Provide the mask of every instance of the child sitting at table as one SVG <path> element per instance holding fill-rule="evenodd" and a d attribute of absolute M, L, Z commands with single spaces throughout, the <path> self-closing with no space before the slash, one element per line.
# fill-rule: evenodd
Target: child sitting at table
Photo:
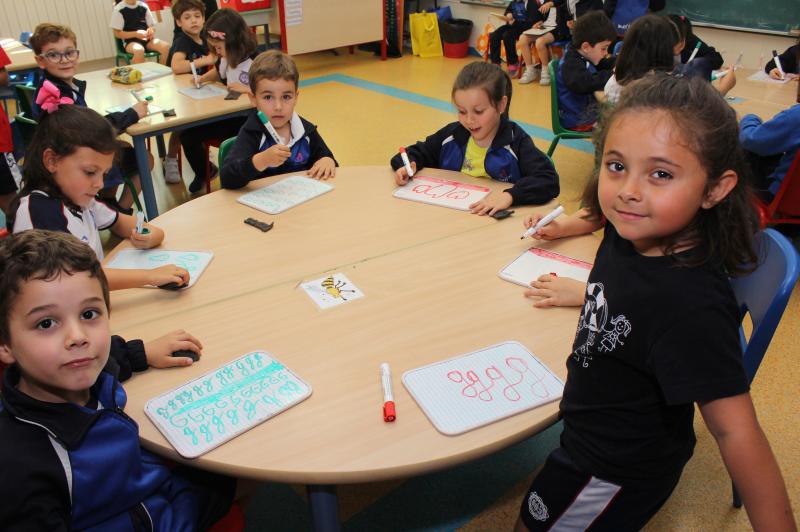
<path fill-rule="evenodd" d="M 499 193 L 494 192 L 470 206 L 471 213 L 482 215 L 490 215 L 514 205 L 547 203 L 559 194 L 559 178 L 553 165 L 546 155 L 536 148 L 530 136 L 519 126 L 507 118 L 511 87 L 510 79 L 498 66 L 481 62 L 474 62 L 465 66 L 457 76 L 452 91 L 453 102 L 457 110 L 458 121 L 449 124 L 424 140 L 406 148 L 412 171 L 416 173 L 418 168 L 431 167 L 463 172 L 474 177 L 483 177 L 509 183 L 510 187 Z M 390 160 L 397 185 L 404 185 L 410 178 L 399 153 Z"/>
<path fill-rule="evenodd" d="M 74 77 L 79 64 L 80 52 L 77 48 L 77 39 L 75 33 L 67 26 L 48 23 L 42 23 L 36 27 L 30 41 L 38 66 L 45 71 L 33 98 L 33 119 L 38 121 L 43 113 L 40 103 L 42 86 L 45 82 L 49 82 L 60 98 L 68 98 L 77 105 L 86 106 L 86 97 L 87 83 Z M 112 169 L 104 178 L 104 187 L 99 196 L 107 203 L 117 210 L 132 214 L 133 197 L 128 189 L 124 190 L 118 203 L 116 196 L 118 186 L 124 183 L 123 176 L 131 176 L 138 193 L 140 189 L 136 159 L 133 147 L 123 141 L 118 141 L 118 157 Z M 142 101 L 121 112 L 112 112 L 105 115 L 118 134 L 137 122 L 147 114 L 147 101 Z M 152 157 L 149 166 L 152 168 Z"/>
<path fill-rule="evenodd" d="M 565 128 L 581 131 L 591 130 L 597 118 L 598 107 L 594 92 L 602 90 L 613 73 L 614 59 L 607 57 L 610 44 L 616 39 L 616 33 L 611 22 L 603 12 L 598 10 L 586 14 L 578 18 L 572 32 L 572 42 L 559 63 L 556 72 L 560 121 Z"/>
<path fill-rule="evenodd" d="M 252 180 L 282 173 L 302 171 L 313 178 L 324 179 L 334 178 L 337 164 L 332 153 L 320 135 L 316 126 L 299 116 L 294 110 L 298 95 L 299 74 L 296 64 L 289 55 L 277 50 L 270 50 L 257 56 L 249 70 L 249 83 L 254 96 L 249 96 L 256 107 L 238 133 L 236 140 L 224 162 L 221 174 L 222 187 L 232 189 L 243 187 Z"/>
<path fill-rule="evenodd" d="M 234 9 L 224 8 L 214 13 L 207 21 L 206 30 L 208 45 L 217 58 L 215 65 L 200 77 L 200 82 L 213 81 L 222 81 L 231 92 L 252 95 L 249 85 L 248 71 L 257 53 L 257 44 L 254 36 L 244 19 Z M 195 176 L 189 187 L 191 193 L 199 192 L 207 179 L 212 179 L 219 169 L 214 165 L 209 163 L 210 171 L 208 175 L 206 166 L 207 160 L 203 144 L 207 140 L 216 139 L 221 141 L 236 136 L 245 122 L 246 118 L 238 116 L 214 122 L 212 126 L 207 125 L 191 127 L 181 132 L 181 142 L 187 159 Z"/>
<path fill-rule="evenodd" d="M 688 17 L 681 15 L 671 14 L 667 16 L 678 29 L 680 36 L 679 53 L 680 63 L 687 64 L 694 53 L 693 62 L 702 62 L 707 64 L 708 71 L 720 69 L 724 62 L 722 55 L 716 51 L 714 47 L 707 44 L 694 34 L 692 24 Z M 697 53 L 693 52 L 697 48 Z"/>
<path fill-rule="evenodd" d="M 202 34 L 205 21 L 204 11 L 206 7 L 201 0 L 177 0 L 173 3 L 171 11 L 178 30 L 169 53 L 168 63 L 174 74 L 184 74 L 192 72 L 192 64 L 196 74 L 201 75 L 214 65 L 216 58 L 210 53 Z M 172 184 L 181 182 L 178 160 L 181 148 L 179 131 L 171 132 L 167 153 L 164 162 L 164 174 L 166 182 Z"/>
<path fill-rule="evenodd" d="M 109 122 L 91 109 L 60 102 L 52 93 L 47 100 L 41 100 L 46 113 L 41 119 L 26 154 L 23 170 L 23 187 L 11 206 L 7 225 L 16 233 L 30 229 L 47 229 L 71 233 L 92 248 L 99 259 L 103 259 L 103 249 L 99 230 L 108 228 L 121 238 L 129 238 L 134 247 L 144 249 L 156 247 L 162 242 L 165 233 L 160 228 L 147 224 L 148 231 L 136 232 L 136 219 L 132 216 L 117 212 L 94 198 L 102 186 L 104 174 L 110 170 L 117 146 L 113 130 Z M 146 286 L 185 285 L 189 282 L 189 271 L 174 265 L 166 265 L 155 269 L 106 269 L 111 290 Z"/>
<path fill-rule="evenodd" d="M 155 21 L 147 3 L 142 0 L 115 0 L 115 7 L 113 8 L 110 26 L 113 30 L 114 37 L 123 41 L 125 51 L 133 55 L 132 63 L 136 64 L 145 62 L 145 51 L 151 51 L 160 53 L 159 62 L 166 65 L 170 44 L 155 37 Z"/>
<path fill-rule="evenodd" d="M 17 190 L 21 179 L 21 175 L 13 153 L 14 149 L 11 130 L 8 118 L 5 112 L 0 112 L 0 209 L 4 214 L 8 209 L 9 205 Z M 8 86 L 8 73 L 5 67 L 12 63 L 0 45 L 0 86 Z"/>
<path fill-rule="evenodd" d="M 236 484 L 235 479 L 186 467 L 170 468 L 157 457 L 140 447 L 138 425 L 124 413 L 127 397 L 120 383 L 134 372 L 147 369 L 149 356 L 110 335 L 108 284 L 95 253 L 73 236 L 47 231 L 28 231 L 3 239 L 0 250 L 0 362 L 10 365 L 3 374 L 0 414 L 0 469 L 3 481 L 0 485 L 0 530 L 206 530 L 227 513 L 232 503 Z"/>
<path fill-rule="evenodd" d="M 500 65 L 501 61 L 501 45 L 505 46 L 508 71 L 511 76 L 516 74 L 519 60 L 516 51 L 516 44 L 523 32 L 529 29 L 537 22 L 543 20 L 537 0 L 512 0 L 504 11 L 506 22 L 489 35 L 489 56 L 492 63 Z"/>
<path fill-rule="evenodd" d="M 800 150 L 800 102 L 774 116 L 771 120 L 764 122 L 756 114 L 748 114 L 740 120 L 740 140 L 743 147 L 748 153 L 748 157 L 754 176 L 754 187 L 764 200 L 771 200 L 779 189 L 787 172 Z"/>
<path fill-rule="evenodd" d="M 797 76 L 800 72 L 800 37 L 796 45 L 791 46 L 778 56 L 778 60 L 785 75 Z M 772 79 L 783 79 L 774 56 L 765 65 L 764 70 Z"/>

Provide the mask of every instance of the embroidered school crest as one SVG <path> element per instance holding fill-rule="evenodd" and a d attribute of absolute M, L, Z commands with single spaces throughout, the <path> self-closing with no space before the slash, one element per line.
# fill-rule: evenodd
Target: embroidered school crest
<path fill-rule="evenodd" d="M 632 329 L 630 321 L 623 315 L 613 316 L 609 319 L 610 312 L 604 292 L 604 287 L 602 283 L 588 283 L 585 302 L 582 309 L 575 340 L 573 355 L 577 361 L 581 363 L 582 367 L 587 368 L 594 352 L 611 352 L 619 345 L 624 344 L 623 339 L 629 335 Z M 595 346 L 599 336 L 599 346 Z"/>
<path fill-rule="evenodd" d="M 530 513 L 533 518 L 539 521 L 546 521 L 549 517 L 548 509 L 539 495 L 535 492 L 531 492 L 528 498 L 528 508 Z"/>
<path fill-rule="evenodd" d="M 244 85 L 249 85 L 249 72 L 245 71 L 241 71 L 239 75 L 239 82 Z"/>

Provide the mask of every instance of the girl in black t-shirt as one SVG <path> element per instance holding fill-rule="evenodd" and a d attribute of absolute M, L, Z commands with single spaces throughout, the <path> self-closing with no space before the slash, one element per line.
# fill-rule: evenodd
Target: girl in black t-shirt
<path fill-rule="evenodd" d="M 657 72 L 627 85 L 617 106 L 600 119 L 596 141 L 596 172 L 584 195 L 584 208 L 568 218 L 558 219 L 534 233 L 534 238 L 548 240 L 592 232 L 605 226 L 605 234 L 587 283 L 546 275 L 533 282 L 526 294 L 540 307 L 583 305 L 559 411 L 565 424 L 560 447 L 549 456 L 522 503 L 517 530 L 640 530 L 669 497 L 694 449 L 693 413 L 696 402 L 757 530 L 794 530 L 793 514 L 780 471 L 754 413 L 739 340 L 740 315 L 728 277 L 749 271 L 746 265 L 755 264 L 754 235 L 759 228 L 746 183 L 747 166 L 739 143 L 736 114 L 707 81 Z M 541 217 L 535 215 L 524 222 L 530 229 Z"/>

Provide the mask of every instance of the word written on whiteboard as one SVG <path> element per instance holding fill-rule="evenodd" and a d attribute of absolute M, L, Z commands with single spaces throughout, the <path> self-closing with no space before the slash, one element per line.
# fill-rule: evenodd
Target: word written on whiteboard
<path fill-rule="evenodd" d="M 467 354 L 408 371 L 403 375 L 402 382 L 439 432 L 448 435 L 457 435 L 559 399 L 563 392 L 563 382 L 519 342 L 509 341 Z"/>
<path fill-rule="evenodd" d="M 238 202 L 269 214 L 278 214 L 288 209 L 332 190 L 333 186 L 308 177 L 298 175 L 288 177 L 270 185 L 245 194 L 237 198 Z"/>
<path fill-rule="evenodd" d="M 145 406 L 146 414 L 177 451 L 184 457 L 193 458 L 201 455 L 311 396 L 312 391 L 309 385 L 265 351 L 253 351 L 176 389 L 149 400 Z"/>
<path fill-rule="evenodd" d="M 343 304 L 364 297 L 364 293 L 359 290 L 343 273 L 336 273 L 319 279 L 302 283 L 301 286 L 306 293 L 321 309 L 325 309 Z"/>
<path fill-rule="evenodd" d="M 125 269 L 152 269 L 171 264 L 184 268 L 189 272 L 190 280 L 186 288 L 192 287 L 197 281 L 212 260 L 214 254 L 209 251 L 172 251 L 157 249 L 140 250 L 136 249 L 126 249 L 118 252 L 105 265 L 110 268 Z"/>
<path fill-rule="evenodd" d="M 531 282 L 536 280 L 542 275 L 553 273 L 560 277 L 566 277 L 582 281 L 587 281 L 593 265 L 587 262 L 582 261 L 547 250 L 534 247 L 526 251 L 497 273 L 503 279 L 522 286 L 529 287 Z"/>
<path fill-rule="evenodd" d="M 417 175 L 405 185 L 397 189 L 394 193 L 394 197 L 461 210 L 468 211 L 470 205 L 482 199 L 489 194 L 490 188 L 453 181 L 431 177 Z"/>

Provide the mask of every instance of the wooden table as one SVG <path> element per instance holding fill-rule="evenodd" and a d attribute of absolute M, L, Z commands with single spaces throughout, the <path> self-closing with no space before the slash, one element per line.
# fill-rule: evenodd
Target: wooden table
<path fill-rule="evenodd" d="M 245 94 L 235 100 L 225 100 L 223 95 L 201 100 L 197 100 L 179 93 L 178 89 L 192 86 L 192 78 L 191 74 L 169 75 L 132 85 L 125 85 L 111 82 L 107 76 L 109 69 L 82 74 L 77 77 L 88 82 L 86 98 L 89 106 L 102 114 L 111 107 L 132 105 L 136 101 L 130 91 L 145 89 L 143 94 L 153 96 L 153 104 L 165 109 L 175 109 L 176 117 L 167 118 L 160 114 L 152 115 L 141 120 L 126 130 L 133 140 L 148 219 L 158 217 L 158 209 L 153 187 L 145 141 L 149 137 L 162 135 L 168 132 L 211 123 L 235 116 L 244 115 L 253 107 Z M 159 150 L 163 152 L 163 145 L 159 145 Z"/>
<path fill-rule="evenodd" d="M 730 103 L 740 117 L 750 113 L 757 114 L 765 121 L 769 120 L 775 115 L 795 104 L 797 97 L 798 80 L 794 79 L 782 84 L 759 81 L 751 81 L 746 79 L 756 71 L 749 69 L 743 69 L 737 72 L 737 82 L 733 89 L 729 92 L 728 96 L 741 98 L 745 101 Z"/>
<path fill-rule="evenodd" d="M 9 57 L 12 63 L 6 67 L 7 71 L 11 72 L 38 68 L 33 51 L 14 39 L 8 38 L 0 38 L 0 45 Z"/>
<path fill-rule="evenodd" d="M 520 239 L 522 215 L 554 207 L 517 208 L 514 217 L 501 221 L 391 197 L 394 186 L 388 167 L 339 168 L 333 191 L 273 217 L 234 202 L 243 191 L 218 191 L 177 207 L 153 222 L 166 229 L 165 249 L 211 249 L 217 254 L 197 285 L 181 293 L 139 289 L 112 293 L 112 328 L 127 338 L 153 338 L 179 327 L 198 335 L 205 347 L 201 362 L 182 370 L 150 370 L 127 381 L 128 413 L 138 422 L 144 446 L 169 458 L 183 461 L 142 412 L 147 400 L 252 350 L 265 348 L 312 386 L 311 398 L 189 463 L 202 468 L 248 478 L 309 485 L 315 526 L 323 529 L 337 521 L 334 484 L 365 482 L 416 475 L 441 469 L 492 453 L 543 430 L 557 419 L 556 402 L 452 438 L 438 433 L 400 383 L 400 376 L 407 370 L 512 339 L 524 344 L 563 379 L 579 309 L 536 309 L 522 296 L 523 288 L 501 280 L 496 273 L 531 244 Z M 366 294 L 364 298 L 321 312 L 297 283 L 341 271 Z M 382 396 L 378 367 L 383 360 L 391 363 L 399 420 L 385 424 L 381 416 Z M 544 245 L 580 259 L 592 261 L 599 241 L 591 235 Z M 501 191 L 506 185 L 444 171 L 425 170 L 424 174 L 483 184 Z M 265 234 L 242 223 L 249 216 L 276 222 L 273 230 Z M 246 190 L 256 189 L 280 178 L 268 178 L 249 185 Z"/>

